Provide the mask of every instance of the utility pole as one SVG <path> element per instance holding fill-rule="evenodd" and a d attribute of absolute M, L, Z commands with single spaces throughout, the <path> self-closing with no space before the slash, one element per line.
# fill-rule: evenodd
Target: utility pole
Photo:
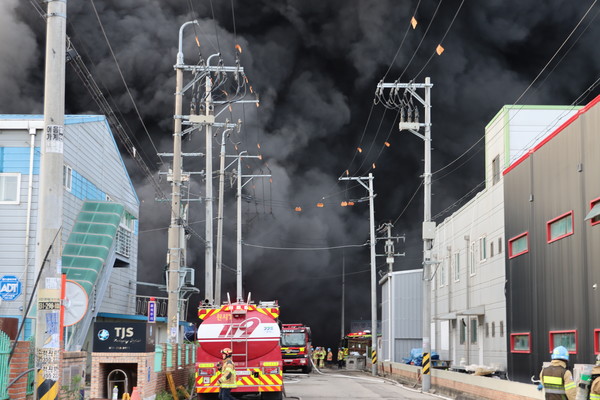
<path fill-rule="evenodd" d="M 242 201 L 242 188 L 254 178 L 270 178 L 271 174 L 265 175 L 258 175 L 252 174 L 243 176 L 241 162 L 242 158 L 254 158 L 261 159 L 261 156 L 256 156 L 248 155 L 246 151 L 242 151 L 237 157 L 237 173 L 236 171 L 237 179 L 237 250 L 236 273 L 236 297 L 237 301 L 243 300 L 242 285 Z M 247 182 L 242 182 L 244 178 L 248 178 Z"/>
<path fill-rule="evenodd" d="M 205 292 L 204 297 L 208 303 L 214 304 L 213 279 L 213 201 L 212 178 L 212 128 L 235 128 L 240 124 L 216 123 L 214 109 L 216 104 L 228 106 L 232 103 L 258 103 L 258 99 L 254 100 L 242 100 L 246 94 L 247 77 L 236 56 L 236 66 L 224 66 L 219 54 L 212 54 L 206 61 L 202 59 L 195 65 L 185 65 L 183 51 L 183 34 L 186 27 L 199 22 L 195 20 L 182 23 L 179 32 L 179 44 L 175 68 L 176 74 L 174 129 L 174 146 L 172 171 L 168 175 L 172 182 L 171 211 L 171 221 L 168 240 L 168 272 L 167 276 L 169 341 L 174 344 L 179 342 L 178 328 L 181 310 L 180 294 L 185 275 L 190 269 L 181 267 L 185 260 L 185 228 L 187 224 L 187 215 L 183 214 L 181 206 L 181 189 L 185 182 L 189 181 L 189 177 L 193 172 L 182 174 L 182 157 L 187 155 L 194 156 L 203 155 L 199 153 L 181 153 L 182 138 L 205 126 L 206 155 L 206 168 L 204 173 L 206 180 L 206 193 L 205 198 L 206 214 L 205 261 Z M 183 96 L 188 90 L 196 88 L 196 84 L 203 84 L 205 90 L 200 103 L 193 97 L 191 115 L 183 115 Z M 212 91 L 217 87 L 223 87 L 227 81 L 227 74 L 233 74 L 234 96 L 221 101 L 213 100 Z M 184 71 L 194 75 L 190 82 L 184 83 Z M 218 64 L 211 66 L 210 60 L 218 56 Z M 198 106 L 205 108 L 201 114 L 196 112 Z M 188 126 L 185 130 L 182 126 Z M 228 108 L 224 107 L 221 112 Z"/>
<path fill-rule="evenodd" d="M 399 130 L 407 130 L 424 141 L 424 172 L 423 176 L 424 194 L 424 215 L 422 228 L 423 250 L 423 333 L 422 392 L 429 392 L 431 385 L 431 365 L 430 361 L 431 349 L 430 339 L 431 335 L 431 284 L 432 276 L 430 270 L 432 264 L 431 257 L 431 250 L 435 232 L 435 222 L 431 221 L 431 86 L 430 78 L 426 76 L 424 84 L 410 82 L 405 84 L 396 82 L 391 84 L 380 82 L 377 86 L 376 101 L 381 103 L 387 108 L 400 110 L 400 117 Z M 424 123 L 420 123 L 418 107 L 414 104 L 413 99 L 417 100 L 424 109 L 425 117 Z M 385 89 L 390 89 L 387 99 L 384 94 Z M 418 92 L 421 88 L 424 92 L 424 99 Z M 422 126 L 424 130 L 424 136 L 418 132 Z M 404 89 L 401 94 L 400 89 Z"/>
<path fill-rule="evenodd" d="M 40 207 L 37 225 L 36 269 L 40 277 L 40 287 L 37 292 L 36 355 L 36 384 L 35 399 L 57 399 L 60 387 L 60 366 L 61 334 L 62 328 L 60 323 L 61 293 L 61 247 L 62 243 L 61 230 L 63 214 L 63 170 L 64 158 L 63 154 L 64 130 L 66 47 L 66 20 L 67 4 L 66 0 L 48 0 L 44 103 L 44 133 L 42 137 L 39 200 Z"/>
<path fill-rule="evenodd" d="M 214 303 L 213 282 L 213 213 L 212 161 L 212 124 L 206 124 L 206 155 L 205 159 L 206 163 L 205 169 L 206 173 L 205 178 L 205 241 L 205 298 Z M 205 115 L 207 120 L 214 120 L 212 98 L 212 85 L 211 78 L 208 74 L 205 78 Z"/>
<path fill-rule="evenodd" d="M 394 240 L 399 241 L 401 238 L 404 243 L 405 239 L 405 236 L 392 237 L 392 230 L 393 226 L 391 222 L 382 224 L 378 229 L 378 232 L 387 232 L 387 237 L 380 237 L 376 239 L 386 239 L 385 244 L 385 254 L 377 254 L 377 256 L 385 256 L 388 267 L 388 345 L 388 359 L 393 362 L 394 361 L 395 329 L 393 318 L 394 314 L 394 303 L 392 287 L 392 278 L 394 259 L 397 256 L 404 256 L 406 253 L 395 253 L 394 244 Z"/>
<path fill-rule="evenodd" d="M 221 294 L 222 254 L 223 232 L 223 218 L 224 196 L 224 190 L 225 172 L 226 168 L 225 164 L 226 154 L 226 137 L 230 137 L 228 133 L 232 129 L 225 129 L 222 133 L 221 149 L 220 154 L 219 190 L 218 200 L 217 223 L 217 238 L 216 249 L 215 272 L 215 292 L 214 290 L 215 299 L 214 303 L 218 306 L 221 305 Z M 238 134 L 241 126 L 241 120 L 238 120 L 238 124 L 237 128 Z"/>
<path fill-rule="evenodd" d="M 342 288 L 341 311 L 341 338 L 342 340 L 345 336 L 345 253 L 343 249 L 342 252 Z"/>
<path fill-rule="evenodd" d="M 364 187 L 369 193 L 369 202 L 370 240 L 371 287 L 371 331 L 372 341 L 371 345 L 372 375 L 376 376 L 376 350 L 377 328 L 377 301 L 376 290 L 377 286 L 376 275 L 376 256 L 375 247 L 376 241 L 374 219 L 374 203 L 373 182 L 374 178 L 372 173 L 369 173 L 368 177 L 340 177 L 339 180 L 352 180 L 356 181 Z M 368 185 L 363 182 L 364 181 L 368 181 Z"/>

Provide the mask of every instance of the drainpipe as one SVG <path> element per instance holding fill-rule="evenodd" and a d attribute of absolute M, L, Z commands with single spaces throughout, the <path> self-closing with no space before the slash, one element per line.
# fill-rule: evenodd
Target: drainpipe
<path fill-rule="evenodd" d="M 23 319 L 22 323 L 25 324 L 26 318 L 28 286 L 29 264 L 29 254 L 30 232 L 31 213 L 32 203 L 33 181 L 34 154 L 35 146 L 36 128 L 31 127 L 29 128 L 30 140 L 30 153 L 29 168 L 28 191 L 27 209 L 26 218 L 25 244 L 24 249 L 24 271 L 23 294 L 23 304 L 22 308 L 23 314 Z"/>

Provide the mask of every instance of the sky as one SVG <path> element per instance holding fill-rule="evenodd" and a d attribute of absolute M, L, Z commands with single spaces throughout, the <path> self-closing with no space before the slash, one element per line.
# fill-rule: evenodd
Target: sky
<path fill-rule="evenodd" d="M 378 82 L 422 82 L 429 76 L 432 83 L 432 213 L 438 223 L 475 193 L 484 178 L 483 134 L 486 125 L 504 105 L 585 104 L 597 95 L 600 64 L 598 5 L 594 0 L 503 1 L 447 0 L 343 0 L 222 1 L 200 0 L 95 0 L 68 2 L 67 32 L 81 57 L 126 126 L 155 176 L 168 169 L 169 159 L 158 159 L 156 152 L 172 152 L 172 143 L 176 56 L 181 23 L 198 19 L 198 28 L 185 30 L 184 49 L 186 63 L 192 64 L 220 52 L 225 66 L 234 64 L 237 44 L 243 49 L 238 58 L 254 91 L 259 94 L 260 106 L 238 104 L 223 114 L 232 121 L 243 120 L 241 131 L 232 133 L 227 143 L 227 154 L 245 150 L 263 159 L 246 161 L 243 172 L 272 175 L 272 181 L 257 178 L 245 186 L 243 212 L 243 280 L 245 297 L 250 291 L 254 300 L 279 300 L 282 323 L 305 323 L 313 327 L 315 345 L 335 347 L 341 333 L 342 275 L 345 271 L 345 333 L 353 320 L 371 320 L 369 247 L 363 246 L 369 238 L 369 210 L 364 187 L 338 180 L 347 170 L 350 176 L 374 175 L 375 228 L 386 222 L 394 222 L 394 235 L 405 235 L 407 241 L 395 248 L 406 255 L 395 259 L 394 270 L 420 269 L 422 256 L 421 231 L 423 193 L 419 188 L 423 166 L 423 141 L 397 127 L 398 112 L 373 103 Z M 43 113 L 45 23 L 30 1 L 4 0 L 0 1 L 0 113 Z M 127 153 L 122 153 L 141 202 L 139 229 L 139 281 L 160 282 L 166 259 L 169 210 L 167 203 L 157 201 L 153 187 Z M 223 292 L 235 297 L 235 190 L 227 182 L 225 194 Z M 193 233 L 189 243 L 188 265 L 196 269 L 196 286 L 204 292 L 204 207 L 199 202 L 190 203 L 189 220 Z M 70 66 L 66 69 L 66 112 L 92 114 L 100 112 Z M 183 152 L 205 152 L 204 133 L 196 132 L 184 140 Z M 195 175 L 189 187 L 189 197 L 202 198 L 205 183 Z M 183 167 L 189 171 L 204 170 L 204 159 L 186 159 Z M 384 258 L 377 257 L 377 271 L 387 269 Z M 219 152 L 220 134 L 213 141 L 213 153 Z M 355 200 L 354 207 L 340 207 L 341 201 Z M 170 192 L 167 181 L 160 183 L 165 194 Z M 190 97 L 185 99 L 184 113 L 189 112 Z M 345 249 L 313 250 L 349 245 Z M 196 321 L 193 305 L 188 319 Z M 439 56 L 435 50 L 440 43 L 444 50 Z M 410 24 L 412 15 L 418 23 L 414 29 Z"/>

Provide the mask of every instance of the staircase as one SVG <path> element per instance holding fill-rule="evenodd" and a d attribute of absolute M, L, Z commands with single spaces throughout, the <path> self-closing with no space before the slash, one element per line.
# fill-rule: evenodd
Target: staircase
<path fill-rule="evenodd" d="M 68 279 L 76 282 L 84 289 L 88 296 L 88 310 L 78 323 L 70 327 L 71 336 L 67 338 L 67 350 L 79 350 L 83 344 L 90 326 L 97 314 L 104 296 L 115 260 L 116 233 L 124 212 L 124 205 L 112 202 L 85 201 L 63 250 L 62 261 L 62 268 Z"/>

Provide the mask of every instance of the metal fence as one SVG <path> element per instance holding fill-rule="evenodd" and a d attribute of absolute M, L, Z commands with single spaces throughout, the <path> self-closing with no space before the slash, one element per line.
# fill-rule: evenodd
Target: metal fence
<path fill-rule="evenodd" d="M 0 400 L 4 400 L 9 399 L 8 392 L 8 381 L 10 373 L 9 361 L 10 347 L 11 347 L 10 338 L 4 332 L 0 331 Z"/>

